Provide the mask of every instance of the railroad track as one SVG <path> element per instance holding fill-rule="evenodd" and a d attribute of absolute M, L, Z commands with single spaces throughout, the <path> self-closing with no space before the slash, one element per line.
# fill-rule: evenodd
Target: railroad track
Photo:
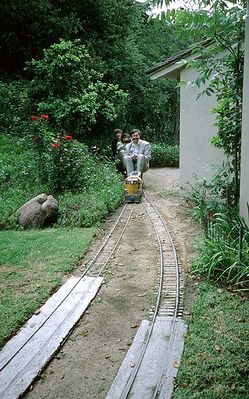
<path fill-rule="evenodd" d="M 152 309 L 150 313 L 152 319 L 156 316 L 165 316 L 182 317 L 183 313 L 183 281 L 175 243 L 165 221 L 156 207 L 148 196 L 144 192 L 144 198 L 142 203 L 152 224 L 157 239 L 160 256 L 160 263 L 158 269 L 157 283 L 155 287 L 155 293 L 157 297 L 156 305 Z"/>
<path fill-rule="evenodd" d="M 183 336 L 186 330 L 184 323 L 180 322 L 183 312 L 183 283 L 175 245 L 167 225 L 156 207 L 148 196 L 144 193 L 142 204 L 152 224 L 157 240 L 160 257 L 157 280 L 155 288 L 155 303 L 152 307 L 150 313 L 150 321 L 143 323 L 134 344 L 124 361 L 110 390 L 107 395 L 106 399 L 110 399 L 114 398 L 125 399 L 131 398 L 138 399 L 154 399 L 159 398 L 163 399 L 170 398 L 173 388 L 173 378 L 176 374 L 176 366 L 178 366 L 180 357 L 183 347 Z M 150 368 L 154 369 L 151 373 Z M 155 354 L 157 351 L 160 355 Z"/>
<path fill-rule="evenodd" d="M 131 218 L 134 210 L 134 205 L 129 207 L 126 203 L 122 209 L 117 219 L 112 228 L 108 234 L 105 238 L 103 243 L 97 251 L 93 258 L 87 263 L 86 268 L 83 273 L 83 276 L 87 275 L 89 276 L 98 277 L 104 274 L 105 271 L 110 260 L 118 246 L 121 240 Z"/>
<path fill-rule="evenodd" d="M 124 205 L 115 223 L 99 249 L 94 256 L 87 264 L 84 271 L 80 277 L 72 277 L 43 305 L 38 313 L 33 316 L 20 331 L 20 332 L 9 341 L 0 352 L 0 399 L 13 399 L 17 398 L 25 392 L 36 377 L 58 349 L 64 342 L 72 328 L 87 308 L 90 302 L 95 296 L 99 289 L 103 281 L 103 274 L 128 225 L 134 206 L 131 207 Z"/>
<path fill-rule="evenodd" d="M 108 268 L 108 264 L 116 250 L 127 228 L 136 207 L 141 205 L 125 204 L 112 228 L 95 254 L 86 265 L 81 276 L 71 280 L 52 297 L 48 306 L 44 305 L 44 313 L 41 307 L 41 314 L 31 318 L 24 329 L 7 344 L 0 353 L 0 397 L 4 399 L 15 399 L 25 392 L 35 377 L 49 361 L 53 354 L 64 341 L 72 328 L 71 323 L 75 324 L 97 292 L 102 283 L 103 277 Z M 165 348 L 157 348 L 164 356 L 163 366 L 156 372 L 157 378 L 153 377 L 154 392 L 143 395 L 143 399 L 150 398 L 161 398 L 162 391 L 169 390 L 163 382 L 168 379 L 169 365 L 171 361 L 175 343 L 175 338 L 179 331 L 178 325 L 182 315 L 182 291 L 183 287 L 179 264 L 174 243 L 167 226 L 156 207 L 146 194 L 143 195 L 142 204 L 150 221 L 156 236 L 160 259 L 155 289 L 155 302 L 150 311 L 149 320 L 143 322 L 142 332 L 141 344 L 136 352 L 135 357 L 134 367 L 129 368 L 129 375 L 122 386 L 116 391 L 115 381 L 106 398 L 115 399 L 134 398 L 141 399 L 141 384 L 144 378 L 142 369 L 146 367 L 146 357 L 151 358 L 150 350 L 155 351 L 153 341 L 159 329 L 164 334 L 167 329 L 167 344 Z M 61 327 L 68 323 L 68 330 L 63 330 L 57 339 L 58 343 L 57 347 L 53 346 L 54 335 L 58 336 L 57 322 Z M 87 300 L 86 305 L 82 305 L 82 291 L 86 291 Z M 68 309 L 67 313 L 59 318 L 62 308 Z M 85 288 L 85 284 L 95 284 L 94 288 Z M 78 318 L 72 318 L 76 313 Z M 45 335 L 45 341 L 40 340 Z M 50 353 L 46 348 L 51 347 Z M 119 372 L 123 373 L 122 366 Z M 50 330 L 52 324 L 55 328 Z M 137 388 L 140 393 L 136 394 Z M 73 310 L 69 307 L 73 305 Z M 159 340 L 159 345 L 163 343 Z M 74 301 L 72 305 L 72 297 Z"/>

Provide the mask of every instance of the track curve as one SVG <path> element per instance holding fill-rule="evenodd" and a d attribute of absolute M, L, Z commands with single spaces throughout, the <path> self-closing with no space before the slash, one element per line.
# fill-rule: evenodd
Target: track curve
<path fill-rule="evenodd" d="M 144 338 L 139 350 L 139 355 L 134 354 L 136 359 L 133 367 L 125 383 L 121 388 L 118 394 L 118 399 L 137 398 L 141 397 L 137 395 L 143 394 L 143 398 L 160 398 L 161 392 L 165 387 L 164 380 L 167 376 L 168 372 L 177 330 L 176 326 L 178 319 L 182 314 L 182 305 L 183 283 L 176 248 L 168 227 L 165 221 L 151 199 L 144 193 L 142 204 L 151 223 L 157 240 L 159 255 L 159 259 L 157 283 L 155 288 L 156 294 L 156 301 L 150 312 L 150 321 Z M 151 356 L 147 354 L 150 352 L 155 333 L 158 329 L 158 323 L 167 322 L 168 336 L 167 348 L 155 347 L 155 350 L 164 351 L 164 362 L 161 368 L 153 378 L 153 388 L 150 387 L 150 382 L 146 381 L 149 392 L 141 392 L 141 384 L 144 385 L 143 381 L 146 377 L 141 370 L 145 369 L 146 358 Z M 110 399 L 114 394 L 111 387 L 106 399 Z"/>
<path fill-rule="evenodd" d="M 2 371 L 8 367 L 15 358 L 35 336 L 44 327 L 51 317 L 53 313 L 62 307 L 65 301 L 85 277 L 98 278 L 105 274 L 110 260 L 122 241 L 123 236 L 131 220 L 134 210 L 142 206 L 146 213 L 154 232 L 156 238 L 160 261 L 158 267 L 157 282 L 155 288 L 155 295 L 156 299 L 151 309 L 148 323 L 149 327 L 146 337 L 143 341 L 139 356 L 134 367 L 128 381 L 119 396 L 109 396 L 120 398 L 137 397 L 135 396 L 129 396 L 131 393 L 144 358 L 146 358 L 146 352 L 154 333 L 155 327 L 158 323 L 158 320 L 167 319 L 167 324 L 170 318 L 170 337 L 165 355 L 165 364 L 161 369 L 157 379 L 156 386 L 150 398 L 159 398 L 163 388 L 163 382 L 168 371 L 168 364 L 171 358 L 177 321 L 182 315 L 182 291 L 183 287 L 182 278 L 175 245 L 165 221 L 162 217 L 151 199 L 144 193 L 141 205 L 137 204 L 125 204 L 112 228 L 102 244 L 93 257 L 85 266 L 83 273 L 80 277 L 67 292 L 64 298 L 60 298 L 54 310 L 38 327 L 33 329 L 30 335 L 16 350 L 1 366 Z M 21 379 L 21 372 L 18 370 L 18 375 Z"/>

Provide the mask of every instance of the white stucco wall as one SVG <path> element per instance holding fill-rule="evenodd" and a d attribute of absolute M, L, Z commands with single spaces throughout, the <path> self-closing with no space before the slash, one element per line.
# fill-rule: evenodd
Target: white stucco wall
<path fill-rule="evenodd" d="M 195 174 L 198 178 L 209 177 L 213 174 L 212 170 L 207 167 L 211 164 L 221 165 L 225 158 L 223 152 L 215 148 L 210 142 L 211 137 L 216 134 L 216 129 L 214 125 L 215 121 L 215 117 L 211 112 L 216 103 L 215 97 L 206 95 L 202 96 L 197 100 L 196 99 L 201 90 L 196 87 L 181 87 L 180 92 L 180 99 L 181 103 L 180 110 L 180 182 L 183 187 L 187 182 L 196 183 Z M 197 77 L 197 71 L 190 69 L 182 69 L 180 79 L 186 81 L 191 81 Z"/>
<path fill-rule="evenodd" d="M 249 203 L 249 9 L 248 14 L 245 22 L 246 26 L 245 41 L 245 58 L 244 71 L 243 104 L 242 134 L 241 162 L 241 173 L 240 196 L 240 210 L 241 216 L 243 216 L 249 226 L 249 220 L 247 207 L 247 203 Z"/>

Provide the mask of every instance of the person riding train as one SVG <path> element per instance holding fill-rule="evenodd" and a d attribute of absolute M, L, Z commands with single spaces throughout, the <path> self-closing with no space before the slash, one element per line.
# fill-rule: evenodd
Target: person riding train
<path fill-rule="evenodd" d="M 151 148 L 150 143 L 144 140 L 141 140 L 141 132 L 137 129 L 133 129 L 131 132 L 131 143 L 126 144 L 124 148 L 123 161 L 125 167 L 127 172 L 128 177 L 135 173 L 140 177 L 142 177 L 143 173 L 149 169 L 149 163 L 151 156 Z"/>
<path fill-rule="evenodd" d="M 124 152 L 125 146 L 126 144 L 131 142 L 131 138 L 128 134 L 121 131 L 123 130 L 118 128 L 114 130 L 114 140 L 113 138 L 111 149 L 112 147 L 112 153 L 114 157 L 117 168 L 121 173 L 123 170 L 124 162 L 124 158 L 125 150 Z"/>

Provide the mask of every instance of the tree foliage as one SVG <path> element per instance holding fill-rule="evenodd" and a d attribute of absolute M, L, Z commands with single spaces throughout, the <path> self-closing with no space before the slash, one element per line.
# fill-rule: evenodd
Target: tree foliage
<path fill-rule="evenodd" d="M 99 114 L 107 120 L 112 120 L 117 117 L 117 113 L 121 106 L 126 96 L 124 92 L 117 87 L 119 86 L 103 82 L 103 76 L 101 65 L 96 58 L 90 56 L 85 46 L 81 44 L 81 40 L 69 41 L 62 40 L 59 44 L 54 44 L 48 49 L 44 51 L 44 55 L 42 59 L 29 62 L 28 67 L 34 72 L 34 77 L 31 82 L 30 93 L 36 111 L 49 113 L 57 127 L 69 130 L 73 129 L 76 137 L 84 136 L 84 132 L 88 131 L 98 118 Z"/>
<path fill-rule="evenodd" d="M 234 205 L 237 205 L 239 197 L 240 156 L 241 138 L 242 104 L 243 78 L 243 55 L 244 25 L 243 21 L 245 14 L 246 1 L 234 1 L 230 2 L 224 1 L 210 0 L 212 1 L 187 1 L 184 3 L 190 7 L 190 3 L 196 7 L 179 9 L 176 13 L 174 8 L 166 13 L 165 20 L 168 24 L 174 23 L 178 28 L 178 34 L 187 35 L 194 40 L 199 40 L 204 37 L 210 40 L 206 46 L 196 44 L 195 51 L 198 57 L 193 61 L 187 63 L 186 67 L 193 67 L 198 70 L 199 76 L 193 81 L 187 83 L 196 85 L 202 90 L 202 94 L 210 95 L 215 94 L 219 103 L 213 110 L 216 116 L 216 123 L 218 130 L 217 135 L 212 139 L 212 143 L 219 148 L 221 148 L 228 157 L 230 164 L 230 170 L 234 180 Z M 161 1 L 152 1 L 151 3 L 163 5 Z M 167 4 L 174 5 L 174 1 L 166 1 Z"/>
<path fill-rule="evenodd" d="M 162 61 L 181 50 L 187 42 L 183 40 L 177 43 L 174 28 L 166 26 L 159 21 L 152 20 L 144 24 L 140 25 L 136 33 L 127 38 L 120 49 L 122 53 L 116 61 L 120 60 L 118 67 L 120 72 L 117 76 L 117 69 L 110 68 L 109 72 L 113 80 L 118 79 L 120 87 L 129 93 L 127 108 L 127 112 L 123 115 L 125 118 L 125 125 L 129 131 L 135 125 L 145 134 L 147 138 L 153 141 L 172 141 L 177 142 L 179 130 L 179 119 L 178 115 L 179 99 L 177 86 L 174 80 L 166 80 L 150 81 L 144 72 L 155 63 Z"/>
<path fill-rule="evenodd" d="M 10 78 L 13 93 L 17 77 L 26 80 L 18 97 L 26 98 L 26 87 L 31 85 L 26 108 L 18 105 L 12 96 L 7 96 L 7 102 L 18 120 L 22 117 L 27 120 L 31 112 L 47 112 L 58 127 L 66 129 L 76 129 L 76 135 L 91 130 L 93 136 L 101 138 L 104 134 L 109 142 L 113 129 L 118 126 L 129 131 L 135 127 L 140 128 L 149 140 L 172 141 L 177 142 L 178 136 L 179 117 L 177 112 L 178 96 L 175 83 L 165 81 L 151 82 L 144 72 L 153 64 L 161 61 L 184 48 L 187 42 L 185 38 L 177 39 L 173 25 L 168 26 L 157 20 L 148 21 L 147 6 L 132 0 L 85 0 L 81 2 L 73 0 L 68 1 L 36 0 L 29 2 L 14 0 L 10 2 L 4 1 L 0 5 L 2 19 L 1 23 L 2 43 L 0 50 L 3 61 L 0 73 L 4 83 L 3 91 L 7 92 Z M 5 129 L 13 134 L 19 134 L 26 131 L 26 126 L 21 127 L 21 122 L 13 125 L 10 118 L 3 117 Z M 30 67 L 22 70 L 27 61 Z M 79 41 L 76 49 L 75 40 Z"/>
<path fill-rule="evenodd" d="M 48 47 L 53 43 L 59 41 L 59 38 L 70 39 L 74 39 L 81 29 L 81 24 L 73 6 L 73 1 L 29 0 L 31 1 L 13 0 L 9 1 L 3 0 L 0 5 L 0 16 L 1 14 L 0 32 L 2 40 L 0 51 L 0 55 L 2 62 L 1 73 L 9 75 L 17 74 L 21 74 L 26 61 L 30 60 L 34 57 L 40 57 L 44 48 Z"/>

